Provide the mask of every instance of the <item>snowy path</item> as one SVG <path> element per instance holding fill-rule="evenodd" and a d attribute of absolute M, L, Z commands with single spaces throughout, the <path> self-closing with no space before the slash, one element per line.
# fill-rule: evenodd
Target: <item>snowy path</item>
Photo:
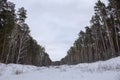
<path fill-rule="evenodd" d="M 38 67 L 26 65 L 19 65 L 11 64 L 7 65 L 3 64 L 0 64 L 0 80 L 120 80 L 120 57 L 118 57 L 107 61 L 99 62 L 88 64 L 80 64 L 72 66 L 62 65 L 64 66 L 55 66 L 53 67 L 54 66 L 48 67 Z"/>

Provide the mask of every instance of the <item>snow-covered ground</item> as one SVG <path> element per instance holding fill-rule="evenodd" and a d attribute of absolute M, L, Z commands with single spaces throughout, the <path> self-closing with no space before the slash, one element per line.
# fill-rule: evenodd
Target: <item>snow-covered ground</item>
<path fill-rule="evenodd" d="M 93 63 L 91 63 L 87 64 L 87 63 L 75 65 L 68 66 L 68 65 L 57 66 L 43 67 L 39 67 L 27 65 L 22 65 L 10 64 L 6 65 L 1 63 L 0 66 L 0 80 L 120 80 L 120 57 L 116 57 L 118 58 L 114 58 L 106 61 L 101 61 Z"/>

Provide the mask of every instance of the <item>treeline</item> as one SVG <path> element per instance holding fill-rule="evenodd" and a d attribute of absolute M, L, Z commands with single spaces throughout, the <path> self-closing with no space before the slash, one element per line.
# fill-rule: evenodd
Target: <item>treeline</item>
<path fill-rule="evenodd" d="M 26 17 L 27 19 L 26 13 L 26 9 L 25 11 L 24 7 L 18 9 L 18 11 L 15 10 L 15 4 L 6 0 L 0 0 L 0 62 L 3 63 L 10 63 L 25 64 L 29 64 L 39 66 L 47 66 L 51 64 L 51 61 L 48 54 L 45 51 L 44 47 L 41 46 L 37 44 L 37 42 L 30 36 L 30 32 L 29 27 L 25 22 Z"/>
<path fill-rule="evenodd" d="M 109 2 L 107 6 L 102 2 L 99 0 L 98 1 L 94 7 L 95 13 L 92 17 L 90 21 L 90 26 L 87 26 L 85 27 L 85 31 L 80 31 L 78 39 L 74 42 L 74 44 L 68 51 L 66 56 L 62 59 L 61 59 L 60 63 L 56 63 L 59 64 L 75 64 L 79 63 L 92 62 L 100 60 L 106 60 L 120 55 L 120 0 L 111 0 L 107 1 Z"/>

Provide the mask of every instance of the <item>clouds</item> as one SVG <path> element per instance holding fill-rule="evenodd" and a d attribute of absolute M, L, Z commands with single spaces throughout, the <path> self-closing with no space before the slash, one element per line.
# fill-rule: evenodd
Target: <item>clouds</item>
<path fill-rule="evenodd" d="M 49 54 L 51 59 L 54 60 L 59 60 L 66 55 L 67 51 L 72 45 L 74 41 L 77 37 L 77 33 L 78 34 L 80 30 L 84 30 L 84 27 L 87 25 L 89 25 L 89 21 L 91 17 L 93 14 L 93 7 L 96 0 L 9 0 L 15 2 L 17 7 L 19 7 L 23 6 L 27 9 L 28 17 L 27 21 L 25 21 L 29 24 L 31 31 L 31 35 L 37 40 L 39 44 L 43 45 L 46 49 L 46 50 Z"/>

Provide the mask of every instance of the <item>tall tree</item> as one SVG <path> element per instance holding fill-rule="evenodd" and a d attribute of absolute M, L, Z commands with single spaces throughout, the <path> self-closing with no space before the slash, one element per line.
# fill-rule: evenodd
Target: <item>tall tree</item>
<path fill-rule="evenodd" d="M 85 27 L 85 32 L 81 31 L 79 35 L 77 40 L 75 40 L 74 45 L 71 47 L 74 49 L 74 53 L 73 50 L 71 48 L 68 50 L 68 54 L 62 59 L 61 60 L 61 64 L 64 63 L 74 64 L 73 63 L 72 61 L 75 59 L 77 63 L 84 62 L 91 62 L 100 60 L 104 60 L 109 59 L 113 57 L 118 56 L 120 55 L 120 0 L 109 0 L 109 3 L 107 7 L 103 2 L 102 2 L 99 0 L 98 1 L 95 5 L 94 10 L 95 8 L 95 13 L 92 17 L 90 21 L 90 26 Z M 78 57 L 73 57 L 76 56 Z"/>

